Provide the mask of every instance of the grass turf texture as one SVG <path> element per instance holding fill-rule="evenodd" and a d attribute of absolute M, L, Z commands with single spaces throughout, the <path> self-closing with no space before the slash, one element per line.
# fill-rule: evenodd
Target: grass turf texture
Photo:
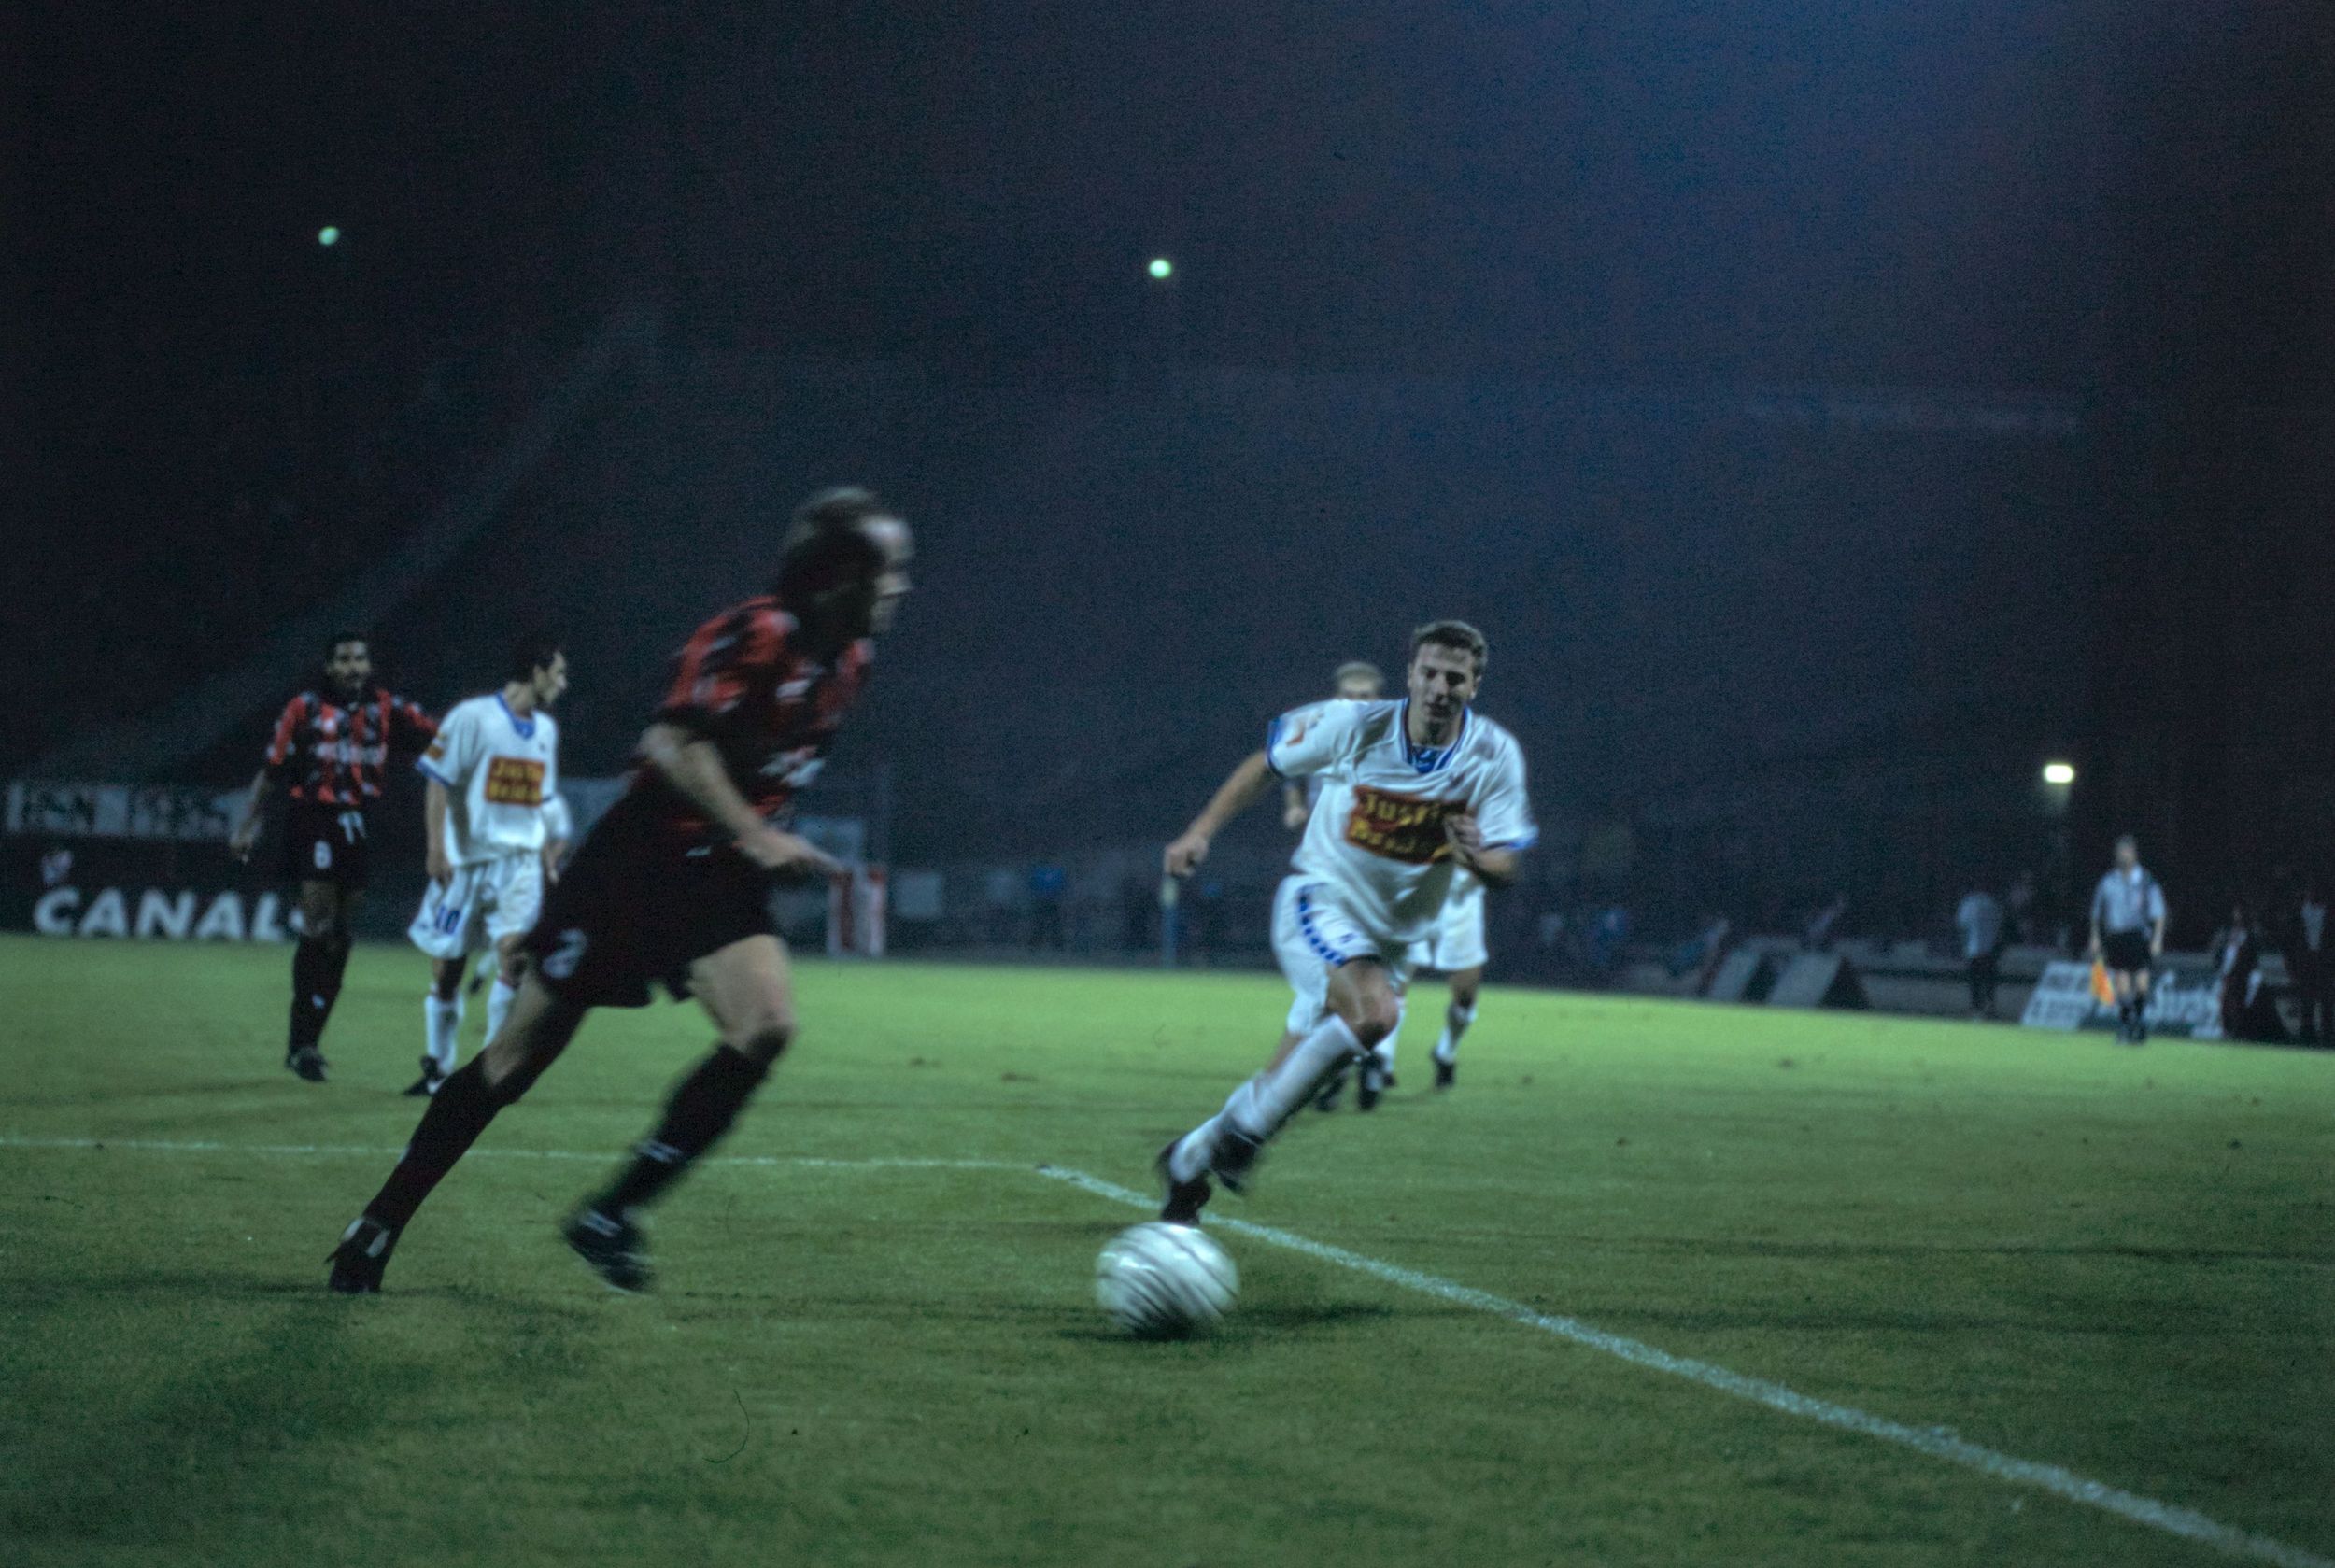
<path fill-rule="evenodd" d="M 389 1164 L 389 1156 L 0 1147 L 0 1556 L 22 1563 L 389 1562 L 1264 1563 L 2200 1562 L 2215 1550 L 1858 1435 L 1826 1429 L 1234 1234 L 1244 1299 L 1214 1337 L 1160 1346 L 1115 1337 L 1090 1303 L 1092 1256 L 1136 1212 L 1023 1171 L 712 1164 L 658 1211 L 657 1297 L 607 1295 L 559 1246 L 553 1224 L 634 1137 L 709 1033 L 693 1009 L 599 1015 L 532 1097 L 499 1121 L 407 1234 L 380 1298 L 327 1297 L 322 1256 Z M 1907 1022 L 1494 990 L 1449 1095 L 1426 1090 L 1433 1001 L 1411 1026 L 1402 1084 L 1371 1117 L 1306 1113 L 1236 1213 L 1918 1426 L 1936 1426 L 2322 1554 L 2335 1554 L 2333 1057 Z M 1285 1003 L 1269 978 L 807 965 L 801 1042 L 721 1152 L 789 1158 L 1050 1161 L 1148 1191 L 1148 1157 L 1258 1063 Z M 424 961 L 396 948 L 361 948 L 326 1041 L 335 1078 L 319 1089 L 280 1069 L 285 950 L 0 940 L 7 1010 L 0 1136 L 396 1149 L 414 1124 Z"/>

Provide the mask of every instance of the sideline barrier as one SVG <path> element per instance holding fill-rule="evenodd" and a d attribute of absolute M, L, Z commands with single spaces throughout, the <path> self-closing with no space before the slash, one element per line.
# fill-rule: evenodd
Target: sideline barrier
<path fill-rule="evenodd" d="M 2167 954 L 2156 970 L 2144 1016 L 2150 1033 L 2168 1037 L 2217 1040 L 2223 1038 L 2219 1009 L 2219 973 L 2208 959 Z M 2081 1030 L 2113 1031 L 2117 1024 L 2114 1009 L 2101 1005 L 2092 993 L 2089 962 L 2060 960 L 2048 964 L 2031 995 L 2020 1022 L 2024 1026 L 2069 1031 Z"/>
<path fill-rule="evenodd" d="M 1707 992 L 1708 999 L 1724 1002 L 1757 1003 L 1768 1000 L 1776 982 L 1778 967 L 1767 954 L 1738 947 L 1722 960 Z"/>
<path fill-rule="evenodd" d="M 1863 1009 L 1870 1005 L 1855 966 L 1839 954 L 1804 954 L 1793 958 L 1766 998 L 1769 1006 L 1801 1008 Z"/>

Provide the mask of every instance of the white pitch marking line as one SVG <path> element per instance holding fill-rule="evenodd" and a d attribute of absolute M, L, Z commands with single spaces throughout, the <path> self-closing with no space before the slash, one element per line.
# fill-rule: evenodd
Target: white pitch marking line
<path fill-rule="evenodd" d="M 1409 1289 L 1510 1320 L 1623 1360 L 1790 1414 L 1901 1446 L 2004 1480 L 2020 1483 L 2234 1555 L 2251 1557 L 2286 1568 L 2335 1568 L 2335 1560 L 2223 1524 L 2193 1510 L 2130 1493 L 2057 1466 L 1998 1452 L 1936 1429 L 1924 1430 L 1799 1393 L 1788 1387 L 1667 1352 L 1568 1318 L 1545 1314 L 1503 1297 L 1252 1222 L 1219 1215 L 1212 1225 Z M 708 1163 L 769 1167 L 1024 1171 L 1131 1207 L 1153 1210 L 1158 1200 L 1071 1167 L 985 1160 L 731 1156 Z M 143 1139 L 35 1138 L 0 1136 L 0 1148 L 166 1152 L 397 1157 L 403 1150 L 335 1145 L 259 1145 Z M 568 1151 L 474 1150 L 466 1157 L 605 1162 L 618 1155 Z"/>
<path fill-rule="evenodd" d="M 218 1152 L 261 1155 L 401 1157 L 403 1149 L 341 1145 L 254 1145 L 196 1140 L 171 1141 L 132 1138 L 35 1138 L 0 1136 L 0 1147 L 35 1150 L 109 1151 L 204 1153 Z M 740 1155 L 713 1158 L 707 1164 L 767 1167 L 860 1169 L 1030 1170 L 1028 1164 L 1016 1162 L 880 1157 L 863 1159 Z M 624 1157 L 620 1148 L 600 1152 L 518 1149 L 472 1149 L 464 1159 L 511 1159 L 611 1164 Z"/>
<path fill-rule="evenodd" d="M 1935 1428 L 1925 1430 L 1800 1393 L 1779 1384 L 1745 1376 L 1712 1363 L 1681 1357 L 1571 1319 L 1541 1313 L 1521 1303 L 1252 1222 L 1218 1215 L 1210 1224 L 1407 1288 L 1507 1319 L 1649 1369 L 1669 1374 L 1783 1412 L 1898 1445 L 2001 1479 L 2037 1487 L 2057 1496 L 2223 1550 L 2291 1568 L 2335 1568 L 2335 1561 L 2301 1548 L 2220 1523 L 2196 1511 L 2130 1493 L 2057 1466 L 1998 1452 Z M 1155 1209 L 1159 1200 L 1072 1168 L 1041 1165 L 1037 1174 L 1137 1208 Z"/>

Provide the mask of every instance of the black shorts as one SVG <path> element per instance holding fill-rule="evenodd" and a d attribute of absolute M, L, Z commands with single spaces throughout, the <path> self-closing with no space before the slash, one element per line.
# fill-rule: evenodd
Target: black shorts
<path fill-rule="evenodd" d="M 2102 940 L 2103 957 L 2106 968 L 2113 972 L 2137 973 L 2151 970 L 2153 963 L 2148 936 L 2144 931 L 2106 932 Z"/>
<path fill-rule="evenodd" d="M 368 876 L 368 812 L 363 809 L 293 800 L 285 816 L 279 871 L 285 881 L 333 883 L 352 891 L 365 887 Z"/>
<path fill-rule="evenodd" d="M 688 995 L 686 970 L 693 961 L 749 937 L 777 934 L 771 908 L 771 877 L 728 844 L 687 843 L 658 829 L 644 812 L 620 801 L 592 829 L 546 898 L 538 920 L 522 943 L 544 984 L 556 995 L 585 1006 L 640 1007 L 651 1001 L 651 982 L 660 982 L 677 999 Z"/>

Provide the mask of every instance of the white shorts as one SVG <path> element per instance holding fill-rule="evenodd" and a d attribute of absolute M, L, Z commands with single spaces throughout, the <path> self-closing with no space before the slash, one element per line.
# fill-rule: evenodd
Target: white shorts
<path fill-rule="evenodd" d="M 408 933 L 415 945 L 434 958 L 458 959 L 513 934 L 523 934 L 532 927 L 541 907 L 543 884 L 539 854 L 526 852 L 455 868 L 453 880 L 444 887 L 432 882 Z"/>
<path fill-rule="evenodd" d="M 1485 935 L 1485 885 L 1470 878 L 1467 889 L 1445 903 L 1434 937 L 1414 945 L 1410 954 L 1411 968 L 1447 975 L 1483 966 L 1489 959 Z"/>
<path fill-rule="evenodd" d="M 1272 932 L 1277 960 L 1295 995 L 1286 1024 L 1290 1033 L 1309 1033 L 1325 1014 L 1330 971 L 1358 958 L 1375 959 L 1387 965 L 1399 993 L 1406 982 L 1408 968 L 1403 946 L 1373 938 L 1346 910 L 1333 884 L 1295 874 L 1281 882 L 1274 900 Z"/>

